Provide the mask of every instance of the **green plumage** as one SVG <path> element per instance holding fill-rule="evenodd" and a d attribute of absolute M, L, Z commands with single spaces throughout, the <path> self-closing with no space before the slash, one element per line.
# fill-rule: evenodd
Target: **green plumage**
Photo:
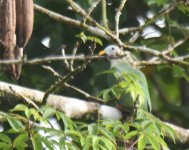
<path fill-rule="evenodd" d="M 143 109 L 151 111 L 151 102 L 146 79 L 145 75 L 139 70 L 133 67 L 127 62 L 126 58 L 121 58 L 123 59 L 111 59 L 111 68 L 114 69 L 114 70 L 116 74 L 116 78 L 118 78 L 121 80 L 117 82 L 119 83 L 122 82 L 126 84 L 130 81 L 127 80 L 127 78 L 130 78 L 134 81 L 132 82 L 134 87 L 139 88 L 137 89 L 130 89 L 129 93 L 125 94 L 121 96 L 119 101 L 117 102 L 127 108 L 132 106 L 134 103 L 133 95 L 137 93 L 137 103 L 136 101 L 137 107 L 138 107 L 144 108 Z M 129 85 L 128 85 L 127 90 L 133 86 Z M 111 82 L 110 79 L 109 82 Z"/>

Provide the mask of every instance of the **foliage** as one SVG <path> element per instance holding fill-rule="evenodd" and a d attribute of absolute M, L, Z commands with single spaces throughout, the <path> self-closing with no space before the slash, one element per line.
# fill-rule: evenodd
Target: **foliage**
<path fill-rule="evenodd" d="M 144 90 L 143 90 L 141 85 L 140 82 L 145 82 L 143 78 L 142 78 L 138 75 L 131 72 L 123 72 L 123 74 L 121 74 L 117 71 L 114 69 L 109 70 L 102 73 L 105 74 L 103 73 L 113 74 L 117 82 L 116 84 L 115 84 L 111 87 L 102 91 L 100 95 L 102 95 L 103 99 L 106 101 L 108 101 L 112 99 L 111 95 L 112 95 L 118 100 L 123 96 L 127 94 L 130 94 L 134 103 L 136 103 L 139 107 L 144 104 L 145 100 L 144 99 L 144 94 L 145 96 Z"/>
<path fill-rule="evenodd" d="M 76 121 L 71 120 L 70 118 L 66 117 L 64 113 L 57 111 L 50 107 L 44 106 L 38 110 L 32 108 L 28 108 L 26 105 L 20 104 L 11 109 L 11 114 L 4 114 L 5 121 L 9 122 L 9 126 L 6 131 L 0 133 L 0 143 L 1 149 L 12 149 L 16 149 L 18 150 L 31 148 L 30 142 L 34 150 L 39 150 L 45 147 L 52 150 L 56 148 L 61 149 L 86 149 L 84 150 L 93 149 L 104 149 L 114 150 L 119 149 L 122 147 L 134 147 L 136 144 L 139 150 L 146 148 L 159 150 L 162 148 L 169 148 L 164 140 L 164 136 L 170 136 L 175 141 L 175 134 L 173 129 L 166 125 L 149 113 L 141 109 L 139 110 L 142 117 L 140 117 L 133 121 L 129 121 L 124 122 L 111 120 L 100 120 L 97 122 L 87 123 Z M 62 125 L 54 126 L 57 121 L 62 123 Z M 53 117 L 56 121 L 50 122 Z M 26 115 L 20 115 L 20 113 L 24 113 Z M 39 121 L 40 123 L 35 123 L 35 121 Z"/>

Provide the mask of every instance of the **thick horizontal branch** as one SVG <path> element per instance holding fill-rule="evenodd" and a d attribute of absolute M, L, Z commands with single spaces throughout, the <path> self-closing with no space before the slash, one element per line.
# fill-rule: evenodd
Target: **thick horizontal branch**
<path fill-rule="evenodd" d="M 117 109 L 109 106 L 103 105 L 97 104 L 99 103 L 89 102 L 75 98 L 51 94 L 47 99 L 47 105 L 49 105 L 58 110 L 63 112 L 68 116 L 74 118 L 80 118 L 88 114 L 96 115 L 99 114 L 105 119 L 121 119 L 122 115 L 120 111 Z M 14 101 L 19 101 L 23 102 L 23 101 L 19 95 L 23 95 L 22 96 L 31 100 L 34 102 L 38 103 L 42 103 L 43 97 L 45 93 L 40 91 L 10 84 L 4 82 L 0 82 L 0 97 L 1 103 L 7 102 L 12 103 L 16 102 Z M 180 141 L 180 139 L 182 143 L 189 143 L 189 129 L 185 129 L 181 127 L 179 127 L 173 124 L 168 123 L 164 122 L 170 126 L 177 132 L 180 137 L 181 138 L 176 140 Z M 20 94 L 15 94 L 15 93 L 19 93 Z"/>
<path fill-rule="evenodd" d="M 122 115 L 121 114 L 118 110 L 112 107 L 107 106 L 92 102 L 89 102 L 75 98 L 63 96 L 58 95 L 50 94 L 46 100 L 47 104 L 48 105 L 53 107 L 54 108 L 63 112 L 68 116 L 72 118 L 81 118 L 86 115 L 89 114 L 97 115 L 98 114 L 102 115 L 103 118 L 108 118 L 112 117 L 112 115 L 106 113 L 106 109 L 108 109 L 113 110 L 115 117 L 114 116 L 115 119 L 119 118 L 120 119 Z M 40 91 L 23 87 L 3 82 L 0 82 L 0 97 L 1 103 L 7 103 L 7 102 L 11 104 L 25 101 L 25 99 L 29 99 L 34 102 L 40 104 L 42 103 L 45 93 Z"/>
<path fill-rule="evenodd" d="M 71 55 L 69 56 L 51 56 L 39 58 L 35 58 L 26 60 L 0 60 L 0 65 L 17 64 L 22 63 L 24 65 L 35 65 L 49 63 L 55 61 L 63 61 L 67 60 L 76 61 L 85 61 L 89 59 L 92 60 L 96 60 L 101 59 L 108 58 L 107 56 L 103 56 L 95 55 L 91 56 L 77 55 Z M 134 62 L 136 66 L 142 66 L 157 65 L 168 64 L 166 63 L 170 62 L 174 64 L 180 64 L 184 66 L 188 66 L 188 63 L 185 64 L 185 60 L 189 59 L 189 55 L 185 55 L 176 57 L 173 58 L 169 58 L 172 60 L 168 61 L 166 61 L 159 59 L 161 58 L 156 57 L 156 59 L 152 60 L 146 60 L 138 61 Z M 138 47 L 135 49 L 137 52 L 137 48 L 142 49 L 145 51 L 147 49 L 144 47 Z M 151 54 L 153 52 L 152 49 L 149 53 Z M 117 58 L 119 59 L 120 57 L 124 57 L 122 56 L 118 56 Z M 159 54 L 158 52 L 157 57 Z M 153 54 L 156 55 L 156 54 L 157 53 Z M 183 63 L 184 60 L 184 65 Z M 148 54 L 148 51 L 147 52 Z"/>
<path fill-rule="evenodd" d="M 32 65 L 37 64 L 43 64 L 47 62 L 56 61 L 72 60 L 84 61 L 90 59 L 90 60 L 94 59 L 98 59 L 105 58 L 105 56 L 101 56 L 97 55 L 91 56 L 78 55 L 64 56 L 60 55 L 62 56 L 51 56 L 39 58 L 37 58 L 26 60 L 2 60 L 1 59 L 0 64 L 5 64 L 3 65 L 10 64 L 17 64 L 19 63 Z"/>

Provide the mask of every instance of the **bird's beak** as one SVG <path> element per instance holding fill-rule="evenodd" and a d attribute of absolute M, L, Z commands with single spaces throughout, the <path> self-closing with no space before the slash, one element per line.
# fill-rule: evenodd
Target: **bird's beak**
<path fill-rule="evenodd" d="M 101 50 L 99 53 L 99 56 L 102 56 L 106 54 L 105 50 Z"/>

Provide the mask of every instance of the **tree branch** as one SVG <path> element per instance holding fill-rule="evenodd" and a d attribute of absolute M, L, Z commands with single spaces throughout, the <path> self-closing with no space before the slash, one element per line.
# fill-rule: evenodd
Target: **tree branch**
<path fill-rule="evenodd" d="M 123 43 L 118 37 L 107 30 L 105 29 L 89 17 L 95 24 L 98 27 L 93 27 L 85 24 L 80 21 L 69 18 L 44 8 L 35 4 L 35 8 L 36 10 L 49 16 L 49 17 L 58 21 L 67 23 L 76 27 L 78 27 L 88 31 L 95 35 L 102 37 L 109 41 L 113 41 L 119 45 L 125 48 L 133 49 L 132 50 L 141 52 L 153 55 L 154 56 L 158 57 L 170 63 L 177 64 L 184 67 L 188 67 L 189 65 L 189 63 L 181 60 L 178 60 L 174 58 L 172 58 L 164 54 L 163 51 L 161 52 L 157 50 L 153 49 L 143 46 L 133 46 L 125 44 L 123 44 Z M 176 7 L 180 2 L 177 2 L 170 6 L 168 10 L 163 10 L 161 14 L 160 12 L 161 15 L 157 15 L 154 19 L 157 19 L 158 17 L 167 13 Z M 78 9 L 79 8 L 83 11 L 80 11 L 84 18 L 87 14 L 86 13 L 80 6 L 76 5 Z M 69 2 L 69 3 L 73 4 L 74 2 L 70 0 L 68 0 Z M 148 25 L 151 21 L 149 21 L 149 23 L 147 22 Z"/>
<path fill-rule="evenodd" d="M 80 21 L 64 16 L 49 10 L 40 6 L 35 4 L 34 6 L 35 10 L 36 10 L 44 14 L 45 14 L 51 18 L 59 22 L 63 22 L 73 26 L 76 27 L 81 28 L 87 31 L 92 33 L 93 34 L 97 36 L 102 37 L 109 41 L 112 39 L 108 36 L 107 36 L 106 32 L 105 32 L 102 30 L 98 28 L 94 27 L 88 25 L 83 23 Z"/>
<path fill-rule="evenodd" d="M 88 102 L 86 102 L 76 98 L 66 97 L 67 96 L 52 95 L 50 94 L 47 99 L 47 103 L 46 104 L 53 107 L 54 108 L 63 112 L 68 116 L 74 118 L 80 118 L 86 115 L 87 114 L 98 114 L 100 106 L 98 103 Z M 21 99 L 21 97 L 14 93 L 19 93 L 23 96 L 37 103 L 41 104 L 43 100 L 45 93 L 40 91 L 23 87 L 10 84 L 4 82 L 0 82 L 0 98 L 2 103 L 7 101 L 8 98 L 9 102 L 10 103 L 23 102 L 24 100 L 25 99 Z M 13 89 L 14 91 L 14 92 L 12 91 Z"/>
<path fill-rule="evenodd" d="M 119 7 L 118 7 L 115 17 L 115 32 L 117 37 L 119 37 L 119 24 L 120 16 L 122 12 L 123 7 L 124 9 L 125 3 L 128 1 L 126 0 L 122 0 Z"/>
<path fill-rule="evenodd" d="M 65 113 L 68 117 L 75 118 L 81 118 L 89 114 L 94 115 L 100 114 L 104 119 L 115 119 L 117 120 L 122 118 L 122 114 L 121 113 L 118 109 L 105 105 L 101 105 L 97 103 L 91 102 L 89 102 L 76 98 L 69 97 L 51 94 L 50 94 L 48 98 L 47 97 L 47 102 L 46 104 L 56 109 Z M 1 103 L 7 103 L 7 99 L 9 100 L 8 102 L 12 104 L 12 103 L 19 102 L 23 102 L 23 99 L 20 99 L 21 97 L 11 91 L 13 90 L 17 93 L 19 93 L 23 96 L 37 103 L 41 104 L 45 93 L 40 91 L 23 87 L 3 82 L 0 81 L 0 95 Z M 181 138 L 175 139 L 179 142 L 186 143 L 184 144 L 189 143 L 189 129 L 185 129 L 183 128 L 170 123 L 164 122 L 165 123 L 174 129 L 180 137 Z"/>

